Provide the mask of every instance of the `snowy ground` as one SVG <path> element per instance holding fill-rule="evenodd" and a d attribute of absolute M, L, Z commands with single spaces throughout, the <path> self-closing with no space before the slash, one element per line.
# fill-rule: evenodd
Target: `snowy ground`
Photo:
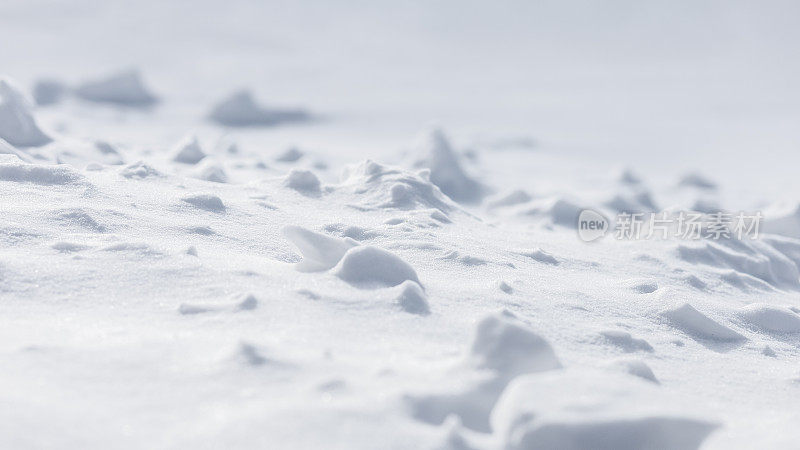
<path fill-rule="evenodd" d="M 0 448 L 290 448 L 573 449 L 793 448 L 800 438 L 800 299 L 799 116 L 796 5 L 790 2 L 537 2 L 275 2 L 62 2 L 12 0 L 0 6 L 0 336 Z M 614 239 L 614 232 L 592 243 L 580 240 L 575 225 L 583 207 L 613 218 L 624 212 L 741 211 L 764 215 L 758 239 Z"/>

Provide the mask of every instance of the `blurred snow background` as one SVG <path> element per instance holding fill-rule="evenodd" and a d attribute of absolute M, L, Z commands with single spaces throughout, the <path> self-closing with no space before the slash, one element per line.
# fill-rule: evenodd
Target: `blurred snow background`
<path fill-rule="evenodd" d="M 796 56 L 800 34 L 796 22 L 800 7 L 796 2 L 700 1 L 649 2 L 625 1 L 392 2 L 388 1 L 301 1 L 283 2 L 217 1 L 123 2 L 7 0 L 0 5 L 0 60 L 3 72 L 28 85 L 44 75 L 74 81 L 135 66 L 166 101 L 161 111 L 163 135 L 134 136 L 150 143 L 174 140 L 198 120 L 197 114 L 236 86 L 249 87 L 270 103 L 307 106 L 327 115 L 331 121 L 306 129 L 300 139 L 293 130 L 278 130 L 252 139 L 323 147 L 334 153 L 374 155 L 376 150 L 393 151 L 429 122 L 443 123 L 457 136 L 479 136 L 488 140 L 516 136 L 535 138 L 546 150 L 635 167 L 652 179 L 699 167 L 745 192 L 754 187 L 772 197 L 799 186 L 794 173 L 800 130 L 796 125 L 800 108 L 800 93 L 794 88 L 800 75 L 800 61 Z"/>

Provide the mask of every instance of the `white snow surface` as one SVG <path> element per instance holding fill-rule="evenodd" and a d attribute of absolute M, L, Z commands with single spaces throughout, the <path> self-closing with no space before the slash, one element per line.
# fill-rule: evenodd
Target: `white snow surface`
<path fill-rule="evenodd" d="M 0 8 L 0 139 L 0 449 L 228 449 L 731 449 L 796 448 L 800 437 L 800 202 L 797 58 L 799 5 L 791 2 L 702 1 L 650 2 L 335 2 L 303 0 L 289 4 L 240 0 L 159 2 L 7 0 Z M 580 240 L 575 229 L 576 216 L 587 206 L 613 219 L 618 212 L 763 211 L 762 235 L 757 239 Z"/>

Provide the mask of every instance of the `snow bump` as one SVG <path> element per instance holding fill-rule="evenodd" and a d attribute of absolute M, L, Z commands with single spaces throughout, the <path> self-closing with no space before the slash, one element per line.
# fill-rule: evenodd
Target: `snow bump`
<path fill-rule="evenodd" d="M 359 246 L 350 249 L 346 252 L 339 263 L 334 269 L 333 274 L 352 285 L 369 288 L 374 287 L 392 287 L 400 284 L 407 280 L 420 283 L 415 271 L 409 264 L 393 253 L 374 246 Z"/>
<path fill-rule="evenodd" d="M 33 115 L 32 108 L 32 102 L 14 82 L 6 78 L 0 78 L 0 138 L 15 146 L 26 147 L 36 147 L 49 143 L 52 139 L 42 131 Z"/>

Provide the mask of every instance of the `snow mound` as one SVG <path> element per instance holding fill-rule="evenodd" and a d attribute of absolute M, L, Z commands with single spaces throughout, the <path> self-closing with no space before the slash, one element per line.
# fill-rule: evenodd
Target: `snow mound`
<path fill-rule="evenodd" d="M 257 298 L 252 294 L 241 294 L 234 298 L 237 302 L 235 309 L 239 311 L 244 311 L 255 310 L 258 306 L 259 303 Z"/>
<path fill-rule="evenodd" d="M 272 126 L 287 123 L 308 121 L 312 118 L 307 111 L 300 109 L 268 109 L 259 105 L 250 91 L 243 90 L 234 93 L 214 106 L 209 115 L 210 119 L 222 125 L 237 127 Z"/>
<path fill-rule="evenodd" d="M 48 79 L 43 79 L 37 81 L 34 85 L 32 92 L 33 98 L 37 105 L 44 106 L 55 104 L 59 102 L 67 92 L 66 86 L 62 83 L 56 80 Z"/>
<path fill-rule="evenodd" d="M 455 201 L 465 203 L 478 203 L 486 193 L 485 187 L 465 173 L 458 158 L 443 131 L 439 129 L 434 129 L 424 135 L 422 141 L 418 147 L 418 151 L 422 158 L 415 163 L 415 167 L 422 167 L 430 169 L 430 181 L 441 189 L 441 191 Z"/>
<path fill-rule="evenodd" d="M 534 198 L 524 190 L 516 190 L 504 195 L 488 200 L 486 204 L 487 208 L 492 209 L 517 205 L 531 201 Z"/>
<path fill-rule="evenodd" d="M 497 285 L 499 289 L 509 295 L 514 293 L 514 288 L 505 281 L 501 280 L 502 281 L 499 281 Z"/>
<path fill-rule="evenodd" d="M 246 365 L 256 367 L 272 363 L 272 361 L 265 357 L 256 346 L 246 342 L 240 342 L 238 349 L 236 353 L 236 358 Z"/>
<path fill-rule="evenodd" d="M 718 268 L 728 268 L 749 276 L 754 277 L 778 288 L 785 287 L 800 288 L 800 273 L 796 264 L 784 254 L 765 242 L 756 240 L 751 241 L 730 239 L 719 241 L 681 244 L 677 246 L 678 257 L 687 262 L 695 264 L 703 264 Z"/>
<path fill-rule="evenodd" d="M 96 212 L 85 208 L 67 208 L 65 209 L 59 209 L 52 211 L 52 218 L 63 227 L 70 227 L 98 233 L 103 233 L 108 231 L 108 227 L 95 219 Z"/>
<path fill-rule="evenodd" d="M 784 205 L 776 205 L 764 212 L 765 218 L 763 222 L 762 229 L 765 233 L 772 233 L 797 239 L 800 239 L 800 204 L 793 204 L 788 206 Z"/>
<path fill-rule="evenodd" d="M 644 294 L 648 294 L 657 291 L 659 287 L 657 281 L 653 280 L 643 279 L 630 279 L 622 282 L 621 284 L 631 290 L 637 293 Z"/>
<path fill-rule="evenodd" d="M 145 86 L 140 74 L 137 70 L 127 70 L 109 76 L 105 78 L 84 82 L 74 89 L 75 95 L 82 99 L 93 102 L 117 104 L 117 105 L 139 107 L 153 105 L 158 99 Z"/>
<path fill-rule="evenodd" d="M 21 162 L 0 163 L 0 181 L 7 181 L 21 183 L 28 183 L 42 185 L 65 185 L 76 184 L 84 182 L 84 177 L 69 165 L 47 165 L 29 164 Z"/>
<path fill-rule="evenodd" d="M 572 450 L 631 450 L 646 449 L 672 450 L 697 449 L 717 425 L 704 420 L 680 416 L 674 407 L 667 409 L 668 400 L 653 383 L 621 374 L 580 369 L 558 374 L 525 375 L 511 382 L 498 401 L 491 415 L 492 426 L 502 443 L 501 447 L 510 450 L 545 449 Z"/>
<path fill-rule="evenodd" d="M 364 287 L 389 287 L 396 286 L 407 280 L 420 284 L 419 280 L 415 271 L 409 264 L 393 253 L 373 246 L 358 246 L 348 250 L 334 269 L 334 274 L 341 279 L 353 285 Z"/>
<path fill-rule="evenodd" d="M 217 309 L 209 306 L 192 304 L 190 303 L 181 303 L 178 308 L 178 313 L 182 315 L 195 315 L 210 312 L 216 311 Z"/>
<path fill-rule="evenodd" d="M 221 213 L 225 212 L 226 208 L 222 201 L 218 196 L 210 194 L 197 194 L 182 198 L 183 202 L 190 204 L 200 209 L 212 212 Z"/>
<path fill-rule="evenodd" d="M 577 228 L 578 218 L 581 212 L 584 208 L 579 206 L 570 200 L 562 198 L 549 198 L 537 202 L 530 208 L 523 212 L 526 215 L 546 219 L 552 224 L 572 228 Z"/>
<path fill-rule="evenodd" d="M 560 265 L 559 261 L 554 256 L 547 252 L 541 249 L 537 248 L 531 250 L 522 250 L 515 252 L 518 254 L 532 259 L 538 262 L 551 265 Z"/>
<path fill-rule="evenodd" d="M 275 161 L 282 162 L 295 162 L 302 158 L 304 155 L 298 148 L 294 147 L 290 147 L 283 152 L 275 158 Z"/>
<path fill-rule="evenodd" d="M 687 303 L 679 307 L 664 311 L 660 314 L 666 318 L 677 328 L 685 332 L 694 338 L 726 342 L 747 340 L 746 338 L 737 332 L 709 318 Z"/>
<path fill-rule="evenodd" d="M 347 191 L 360 199 L 361 206 L 366 209 L 394 208 L 405 210 L 434 208 L 446 214 L 458 207 L 449 199 L 433 183 L 419 175 L 397 168 L 382 165 L 372 161 L 367 160 L 359 164 L 347 167 L 343 172 L 341 185 L 337 188 Z"/>
<path fill-rule="evenodd" d="M 188 135 L 176 144 L 172 151 L 172 160 L 176 162 L 187 164 L 195 164 L 205 158 L 206 154 L 203 150 L 196 136 L 192 135 Z"/>
<path fill-rule="evenodd" d="M 304 272 L 312 272 L 329 270 L 338 264 L 348 250 L 358 245 L 354 240 L 347 238 L 343 239 L 322 234 L 297 226 L 285 226 L 281 231 L 285 238 L 297 248 L 303 257 L 302 261 L 295 265 L 297 270 Z"/>
<path fill-rule="evenodd" d="M 748 305 L 742 308 L 738 315 L 745 323 L 753 327 L 770 332 L 783 333 L 796 333 L 800 332 L 800 315 L 796 314 L 789 308 L 757 303 Z"/>
<path fill-rule="evenodd" d="M 130 179 L 140 179 L 160 177 L 164 175 L 161 172 L 142 161 L 139 161 L 126 166 L 119 171 L 119 174 L 124 177 Z"/>
<path fill-rule="evenodd" d="M 119 150 L 113 145 L 108 142 L 100 140 L 94 142 L 94 150 L 100 154 L 100 158 L 103 163 L 113 165 L 120 165 L 125 163 L 124 159 Z"/>
<path fill-rule="evenodd" d="M 639 351 L 653 352 L 653 348 L 646 340 L 633 337 L 630 333 L 619 330 L 605 330 L 600 332 L 600 335 L 608 342 L 614 345 L 627 353 Z"/>
<path fill-rule="evenodd" d="M 194 177 L 202 180 L 219 183 L 228 183 L 228 176 L 223 167 L 219 162 L 213 161 L 206 157 L 198 166 L 194 173 Z"/>
<path fill-rule="evenodd" d="M 10 79 L 0 77 L 0 138 L 14 146 L 27 147 L 35 147 L 49 143 L 52 139 L 41 130 L 32 113 L 32 103 Z"/>
<path fill-rule="evenodd" d="M 7 142 L 0 137 L 0 162 L 31 162 L 31 158 L 26 154 L 22 151 L 17 149 Z"/>
<path fill-rule="evenodd" d="M 408 397 L 413 416 L 418 419 L 433 424 L 442 424 L 448 416 L 457 415 L 466 427 L 485 433 L 491 432 L 490 415 L 493 407 L 510 380 L 519 375 L 526 373 L 545 371 L 560 368 L 560 364 L 549 344 L 517 319 L 512 313 L 504 311 L 489 315 L 480 321 L 477 327 L 470 352 L 467 357 L 466 371 L 455 375 L 467 375 L 467 383 L 454 391 L 417 396 Z M 447 384 L 451 384 L 453 380 L 449 379 Z"/>
<path fill-rule="evenodd" d="M 300 169 L 291 169 L 282 182 L 284 186 L 302 193 L 310 195 L 319 195 L 321 191 L 321 183 L 319 179 L 312 171 Z"/>
<path fill-rule="evenodd" d="M 645 191 L 631 193 L 623 193 L 615 195 L 603 205 L 617 213 L 632 214 L 654 212 L 659 211 L 649 192 Z"/>
<path fill-rule="evenodd" d="M 412 314 L 427 315 L 431 312 L 426 295 L 419 284 L 410 280 L 405 280 L 400 286 L 400 293 L 397 298 L 398 305 L 405 311 Z"/>
<path fill-rule="evenodd" d="M 562 367 L 549 343 L 520 322 L 512 315 L 504 313 L 497 313 L 485 317 L 478 324 L 470 352 L 471 363 L 478 369 L 486 369 L 509 379 L 520 374 L 556 369 Z"/>
<path fill-rule="evenodd" d="M 678 185 L 682 187 L 687 187 L 699 189 L 704 190 L 713 190 L 717 188 L 717 184 L 700 174 L 696 173 L 690 173 L 685 175 L 679 180 Z"/>
<path fill-rule="evenodd" d="M 643 361 L 636 359 L 618 359 L 610 362 L 610 367 L 613 368 L 619 369 L 624 372 L 629 374 L 657 384 L 660 384 L 650 367 Z"/>
<path fill-rule="evenodd" d="M 642 183 L 642 178 L 631 169 L 627 168 L 621 171 L 617 177 L 618 181 L 623 184 L 634 185 L 638 185 Z"/>

